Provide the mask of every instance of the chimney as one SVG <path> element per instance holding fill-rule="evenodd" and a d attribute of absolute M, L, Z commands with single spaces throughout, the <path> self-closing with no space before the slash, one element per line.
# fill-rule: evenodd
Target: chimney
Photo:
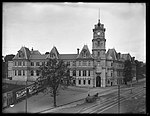
<path fill-rule="evenodd" d="M 77 48 L 77 54 L 79 54 L 79 48 Z"/>
<path fill-rule="evenodd" d="M 134 62 L 135 58 L 135 57 L 132 57 Z"/>
<path fill-rule="evenodd" d="M 120 59 L 120 57 L 121 53 L 119 51 L 118 55 L 118 59 Z"/>

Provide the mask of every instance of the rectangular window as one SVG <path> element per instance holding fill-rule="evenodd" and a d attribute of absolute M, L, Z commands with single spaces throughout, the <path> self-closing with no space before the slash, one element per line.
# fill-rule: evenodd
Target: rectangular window
<path fill-rule="evenodd" d="M 14 66 L 17 66 L 16 62 L 14 62 Z"/>
<path fill-rule="evenodd" d="M 76 76 L 76 70 L 73 70 L 73 76 Z"/>
<path fill-rule="evenodd" d="M 79 66 L 81 66 L 81 61 L 79 61 Z"/>
<path fill-rule="evenodd" d="M 73 61 L 73 66 L 77 66 L 74 64 L 77 62 Z"/>
<path fill-rule="evenodd" d="M 81 80 L 79 80 L 79 84 L 81 84 Z"/>
<path fill-rule="evenodd" d="M 23 66 L 25 66 L 25 62 L 23 60 Z"/>
<path fill-rule="evenodd" d="M 36 70 L 36 75 L 39 76 L 39 70 Z"/>
<path fill-rule="evenodd" d="M 83 76 L 86 76 L 86 70 L 83 70 Z"/>
<path fill-rule="evenodd" d="M 36 62 L 36 66 L 39 66 L 39 62 Z"/>
<path fill-rule="evenodd" d="M 88 70 L 88 76 L 90 76 L 90 70 Z"/>
<path fill-rule="evenodd" d="M 100 56 L 100 52 L 98 52 L 98 58 Z"/>
<path fill-rule="evenodd" d="M 87 80 L 83 80 L 83 84 L 85 85 L 86 81 Z"/>
<path fill-rule="evenodd" d="M 88 80 L 88 84 L 90 85 L 90 80 Z"/>
<path fill-rule="evenodd" d="M 25 76 L 25 70 L 23 70 L 23 76 Z"/>
<path fill-rule="evenodd" d="M 31 66 L 34 66 L 34 62 L 31 62 Z"/>
<path fill-rule="evenodd" d="M 18 66 L 21 66 L 21 62 L 18 62 Z"/>
<path fill-rule="evenodd" d="M 79 70 L 79 76 L 81 76 L 81 70 Z"/>
<path fill-rule="evenodd" d="M 89 67 L 91 64 L 90 60 L 88 63 Z"/>
<path fill-rule="evenodd" d="M 111 78 L 113 76 L 113 72 L 111 72 Z"/>
<path fill-rule="evenodd" d="M 73 80 L 73 84 L 76 84 L 75 82 L 77 81 L 75 80 Z"/>
<path fill-rule="evenodd" d="M 21 76 L 21 70 L 18 70 L 18 76 Z"/>
<path fill-rule="evenodd" d="M 83 62 L 83 66 L 84 66 L 88 65 L 86 63 L 88 62 L 84 61 Z"/>
<path fill-rule="evenodd" d="M 111 61 L 111 66 L 113 66 L 113 63 Z"/>
<path fill-rule="evenodd" d="M 17 74 L 17 70 L 15 70 L 15 77 Z"/>

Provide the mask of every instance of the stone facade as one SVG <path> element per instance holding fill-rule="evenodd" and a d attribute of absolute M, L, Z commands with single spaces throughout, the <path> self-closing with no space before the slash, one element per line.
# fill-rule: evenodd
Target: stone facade
<path fill-rule="evenodd" d="M 131 60 L 133 63 L 133 70 L 135 70 L 134 57 L 131 57 L 130 54 L 125 54 L 117 53 L 115 49 L 108 49 L 107 53 L 106 50 L 105 44 L 106 46 L 105 31 L 104 24 L 101 24 L 99 19 L 98 22 L 95 26 L 93 30 L 92 47 L 92 53 L 90 53 L 90 52 L 87 45 L 84 45 L 81 51 L 80 52 L 78 48 L 76 54 L 59 54 L 59 53 L 56 47 L 53 47 L 49 54 L 42 54 L 37 50 L 29 50 L 28 48 L 24 47 L 21 48 L 13 59 L 12 75 L 12 79 L 14 80 L 27 81 L 25 80 L 32 81 L 36 81 L 36 80 L 39 76 L 40 75 L 38 71 L 39 66 L 47 62 L 49 58 L 55 58 L 64 60 L 65 62 L 69 64 L 70 70 L 70 76 L 74 77 L 73 83 L 77 86 L 98 87 L 104 87 L 108 86 L 117 85 L 118 81 L 123 82 L 123 75 L 124 61 L 127 60 Z"/>

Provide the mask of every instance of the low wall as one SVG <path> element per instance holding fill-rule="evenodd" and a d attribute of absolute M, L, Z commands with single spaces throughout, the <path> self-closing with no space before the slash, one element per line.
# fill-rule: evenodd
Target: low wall
<path fill-rule="evenodd" d="M 26 85 L 26 81 L 21 81 L 11 80 L 3 79 L 2 82 L 5 83 L 13 84 L 18 85 Z M 35 82 L 27 82 L 27 85 L 33 84 Z"/>

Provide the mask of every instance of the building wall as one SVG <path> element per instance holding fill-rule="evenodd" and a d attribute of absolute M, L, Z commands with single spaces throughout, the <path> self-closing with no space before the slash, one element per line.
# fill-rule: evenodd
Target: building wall
<path fill-rule="evenodd" d="M 8 78 L 12 77 L 13 75 L 13 69 L 12 71 L 13 65 L 13 61 L 8 61 Z"/>

